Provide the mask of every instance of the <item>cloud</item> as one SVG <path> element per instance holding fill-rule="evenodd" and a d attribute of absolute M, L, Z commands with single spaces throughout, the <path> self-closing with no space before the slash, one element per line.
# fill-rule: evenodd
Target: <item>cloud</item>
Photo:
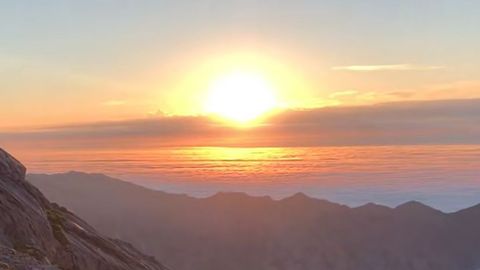
<path fill-rule="evenodd" d="M 365 72 L 384 71 L 424 71 L 439 70 L 447 68 L 443 66 L 427 66 L 408 64 L 391 64 L 389 65 L 362 65 L 340 66 L 332 67 L 332 70 L 339 71 Z"/>
<path fill-rule="evenodd" d="M 359 92 L 355 90 L 348 90 L 344 91 L 340 91 L 332 93 L 327 97 L 334 99 L 340 97 L 349 96 L 353 96 L 358 94 Z"/>
<path fill-rule="evenodd" d="M 397 99 L 422 100 L 435 100 L 458 99 L 475 99 L 480 98 L 480 81 L 476 81 L 458 81 L 446 83 L 438 84 L 429 84 L 419 88 L 411 89 L 406 89 L 390 92 L 386 94 Z"/>
<path fill-rule="evenodd" d="M 312 146 L 335 145 L 390 145 L 413 144 L 480 144 L 480 99 L 464 100 L 419 101 L 387 103 L 369 106 L 343 107 L 336 107 L 306 110 L 286 111 L 271 118 L 263 125 L 250 129 L 241 129 L 229 127 L 205 117 L 198 116 L 180 117 L 153 117 L 135 120 L 62 126 L 19 132 L 0 133 L 0 141 L 3 147 L 37 149 L 43 148 L 52 149 L 107 149 L 140 148 L 146 149 L 169 146 Z"/>

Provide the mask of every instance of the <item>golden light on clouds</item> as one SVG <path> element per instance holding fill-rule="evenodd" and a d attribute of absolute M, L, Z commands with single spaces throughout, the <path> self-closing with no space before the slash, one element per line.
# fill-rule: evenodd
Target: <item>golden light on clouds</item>
<path fill-rule="evenodd" d="M 210 86 L 204 105 L 204 112 L 242 124 L 246 124 L 269 112 L 278 106 L 275 90 L 270 83 L 261 74 L 252 72 L 239 70 L 221 76 L 213 81 Z"/>

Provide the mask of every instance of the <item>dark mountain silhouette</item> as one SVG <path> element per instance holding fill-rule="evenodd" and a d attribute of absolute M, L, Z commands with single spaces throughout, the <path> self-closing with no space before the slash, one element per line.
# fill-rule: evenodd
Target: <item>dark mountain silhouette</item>
<path fill-rule="evenodd" d="M 182 195 L 174 195 L 151 190 L 99 174 L 70 173 L 49 175 L 29 175 L 29 180 L 40 188 L 52 200 L 68 206 L 104 233 L 133 243 L 145 251 L 153 254 L 176 269 L 217 270 L 273 269 L 278 270 L 316 270 L 320 269 L 365 270 L 480 270 L 480 206 L 449 214 L 444 213 L 417 202 L 409 202 L 394 208 L 373 204 L 352 208 L 322 200 L 310 198 L 300 193 L 286 199 L 275 201 L 268 197 L 253 197 L 240 193 L 221 193 L 205 199 L 197 199 Z"/>
<path fill-rule="evenodd" d="M 166 270 L 166 268 L 156 261 L 153 257 L 145 256 L 126 242 L 105 237 L 96 232 L 92 227 L 65 208 L 50 202 L 44 197 L 40 191 L 25 180 L 26 169 L 20 162 L 1 149 L 0 150 L 0 269 L 39 270 L 45 269 L 80 270 L 86 269 L 91 270 Z"/>

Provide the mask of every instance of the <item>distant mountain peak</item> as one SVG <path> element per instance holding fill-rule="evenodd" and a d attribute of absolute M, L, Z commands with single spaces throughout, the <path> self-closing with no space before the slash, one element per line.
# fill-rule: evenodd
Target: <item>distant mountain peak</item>
<path fill-rule="evenodd" d="M 394 208 L 397 209 L 416 208 L 431 208 L 416 200 L 410 200 L 412 201 L 408 201 L 401 204 Z"/>
<path fill-rule="evenodd" d="M 369 210 L 373 209 L 378 210 L 383 210 L 388 211 L 393 210 L 390 207 L 383 205 L 370 202 L 365 204 L 364 204 L 353 209 L 362 210 L 369 209 Z"/>
<path fill-rule="evenodd" d="M 319 203 L 323 203 L 335 205 L 340 205 L 338 206 L 342 205 L 325 199 L 315 198 L 317 197 L 311 197 L 306 194 L 303 192 L 297 192 L 292 195 L 281 200 L 282 201 L 291 201 L 306 202 Z"/>
<path fill-rule="evenodd" d="M 287 202 L 296 201 L 301 202 L 317 200 L 317 199 L 312 198 L 306 195 L 305 193 L 301 192 L 297 192 L 290 196 L 286 197 L 280 201 L 283 201 Z"/>
<path fill-rule="evenodd" d="M 442 213 L 442 212 L 418 201 L 414 200 L 412 200 L 399 205 L 398 206 L 394 208 L 394 210 L 412 213 L 421 211 L 423 212 Z"/>
<path fill-rule="evenodd" d="M 298 192 L 296 193 L 291 196 L 290 197 L 290 198 L 301 199 L 310 199 L 312 198 L 308 196 L 304 193 L 302 192 Z"/>

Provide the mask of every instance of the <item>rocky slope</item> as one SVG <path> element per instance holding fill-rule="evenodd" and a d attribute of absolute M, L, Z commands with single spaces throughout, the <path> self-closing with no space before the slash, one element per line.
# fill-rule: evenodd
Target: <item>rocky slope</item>
<path fill-rule="evenodd" d="M 455 213 L 444 213 L 417 202 L 410 202 L 394 208 L 371 204 L 356 208 L 351 208 L 300 194 L 278 201 L 265 197 L 252 197 L 244 194 L 232 193 L 218 194 L 210 198 L 200 199 L 154 191 L 102 175 L 73 172 L 59 175 L 32 175 L 28 178 L 54 201 L 67 205 L 103 232 L 133 243 L 143 250 L 153 254 L 176 269 L 187 270 L 243 270 L 247 269 L 276 270 L 473 270 L 480 269 L 480 205 Z"/>
<path fill-rule="evenodd" d="M 44 197 L 40 191 L 25 180 L 25 168 L 19 161 L 0 148 L 0 269 L 14 269 L 25 270 L 29 269 L 96 270 L 129 270 L 133 269 L 144 270 L 163 270 L 167 269 L 153 258 L 142 254 L 129 244 L 102 236 L 87 223 L 65 208 L 50 202 Z"/>

